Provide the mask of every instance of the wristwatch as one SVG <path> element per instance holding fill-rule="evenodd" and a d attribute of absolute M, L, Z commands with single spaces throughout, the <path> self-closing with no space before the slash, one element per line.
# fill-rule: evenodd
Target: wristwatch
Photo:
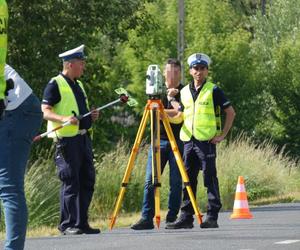
<path fill-rule="evenodd" d="M 176 101 L 175 97 L 167 96 L 167 98 L 169 102 Z"/>

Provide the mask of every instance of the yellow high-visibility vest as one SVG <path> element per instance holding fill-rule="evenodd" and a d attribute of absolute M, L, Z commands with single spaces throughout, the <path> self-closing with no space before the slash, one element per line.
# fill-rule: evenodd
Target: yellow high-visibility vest
<path fill-rule="evenodd" d="M 210 82 L 206 82 L 200 92 L 195 102 L 194 101 L 188 85 L 184 87 L 181 91 L 181 101 L 184 107 L 183 116 L 184 121 L 182 127 L 180 131 L 180 139 L 183 141 L 189 141 L 193 135 L 197 140 L 206 141 L 211 139 L 218 134 L 220 127 L 220 116 L 215 112 L 213 100 L 213 90 L 216 85 Z"/>
<path fill-rule="evenodd" d="M 73 110 L 77 115 L 79 114 L 79 110 L 78 105 L 76 101 L 76 99 L 72 90 L 68 83 L 62 75 L 59 75 L 53 78 L 57 83 L 59 91 L 61 98 L 60 102 L 55 105 L 54 104 L 53 110 L 55 113 L 60 115 L 67 116 L 72 116 L 73 114 Z M 79 125 L 75 125 L 71 124 L 64 127 L 54 132 L 49 134 L 48 137 L 52 138 L 59 137 L 71 137 L 77 135 L 79 130 Z M 47 127 L 47 131 L 50 131 L 55 128 L 61 125 L 61 123 L 57 123 L 52 121 L 48 121 Z M 86 95 L 85 91 L 81 82 L 77 80 L 85 96 L 86 97 Z M 85 98 L 87 106 L 88 107 L 89 107 L 87 99 L 88 98 Z"/>
<path fill-rule="evenodd" d="M 7 46 L 7 40 L 8 20 L 8 11 L 7 4 L 5 0 L 0 0 L 0 99 L 4 99 L 4 93 L 6 88 L 6 84 L 4 72 L 5 62 L 6 64 Z"/>

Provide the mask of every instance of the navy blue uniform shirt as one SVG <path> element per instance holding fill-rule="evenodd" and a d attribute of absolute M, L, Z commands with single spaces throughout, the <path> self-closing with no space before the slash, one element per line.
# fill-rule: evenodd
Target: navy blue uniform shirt
<path fill-rule="evenodd" d="M 78 106 L 79 112 L 79 114 L 83 115 L 89 112 L 86 102 L 84 94 L 77 80 L 73 81 L 66 76 L 61 73 L 60 73 L 64 78 L 67 82 L 71 88 L 73 92 Z M 42 103 L 48 105 L 52 106 L 52 107 L 59 102 L 60 102 L 61 98 L 56 80 L 50 80 L 50 81 L 47 85 L 44 91 Z M 88 116 L 80 120 L 79 129 L 88 129 L 92 126 L 92 121 L 91 116 Z"/>

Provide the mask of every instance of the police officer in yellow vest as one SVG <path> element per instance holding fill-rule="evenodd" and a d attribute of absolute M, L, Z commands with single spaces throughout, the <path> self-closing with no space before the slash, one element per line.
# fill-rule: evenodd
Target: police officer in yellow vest
<path fill-rule="evenodd" d="M 62 234 L 68 235 L 83 234 L 95 234 L 100 233 L 100 229 L 94 229 L 89 226 L 88 219 L 88 210 L 94 190 L 95 178 L 95 171 L 93 163 L 93 157 L 91 139 L 91 130 L 92 122 L 98 119 L 99 112 L 95 110 L 91 115 L 79 120 L 75 117 L 89 112 L 89 106 L 86 93 L 82 83 L 77 79 L 82 75 L 85 68 L 84 44 L 78 47 L 58 55 L 63 61 L 63 71 L 57 76 L 52 78 L 45 88 L 42 103 L 42 110 L 44 115 L 44 119 L 48 120 L 48 131 L 67 121 L 71 121 L 71 125 L 65 127 L 50 134 L 49 137 L 53 138 L 56 142 L 55 162 L 57 167 L 59 178 L 62 182 L 60 198 L 60 224 L 58 228 Z"/>
<path fill-rule="evenodd" d="M 199 226 L 202 228 L 218 228 L 218 213 L 222 206 L 220 198 L 218 181 L 216 167 L 216 144 L 224 140 L 232 125 L 235 115 L 235 111 L 220 88 L 213 83 L 207 80 L 208 68 L 211 60 L 208 56 L 202 53 L 197 53 L 192 55 L 188 58 L 189 72 L 193 78 L 192 82 L 181 90 L 181 104 L 178 106 L 184 121 L 180 133 L 180 138 L 184 143 L 184 161 L 193 191 L 196 197 L 197 183 L 197 177 L 200 170 L 203 170 L 203 175 L 204 185 L 207 189 L 208 202 L 206 220 Z M 193 217 L 194 211 L 186 189 L 183 190 L 183 199 L 180 216 L 176 222 L 172 224 L 168 224 L 167 228 L 171 229 L 188 228 L 193 228 Z M 225 114 L 225 123 L 221 131 L 220 112 L 221 109 Z M 173 107 L 177 103 L 172 103 Z M 171 90 L 168 94 L 171 95 Z"/>
<path fill-rule="evenodd" d="M 8 17 L 8 13 L 7 4 L 5 0 L 0 0 L 0 120 L 5 109 L 5 97 L 6 83 L 4 75 L 4 70 L 6 61 L 7 49 L 7 37 Z"/>

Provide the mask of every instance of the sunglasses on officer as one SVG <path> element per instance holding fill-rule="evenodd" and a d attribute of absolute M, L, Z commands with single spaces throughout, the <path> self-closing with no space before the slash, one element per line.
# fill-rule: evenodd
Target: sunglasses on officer
<path fill-rule="evenodd" d="M 207 66 L 199 64 L 196 64 L 192 66 L 192 70 L 193 69 L 197 71 L 202 71 L 208 68 L 207 67 Z"/>

